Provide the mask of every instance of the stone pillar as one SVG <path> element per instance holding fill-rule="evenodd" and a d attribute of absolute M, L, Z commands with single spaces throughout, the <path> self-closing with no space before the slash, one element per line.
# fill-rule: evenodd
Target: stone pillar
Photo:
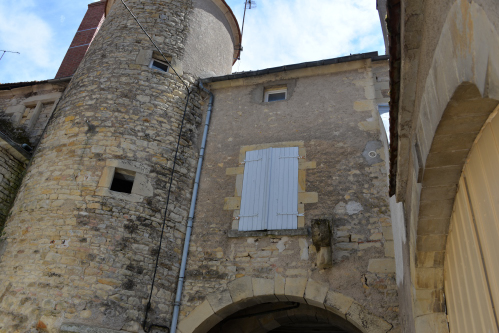
<path fill-rule="evenodd" d="M 160 258 L 149 317 L 151 323 L 169 325 L 171 315 L 198 152 L 195 145 L 201 120 L 200 97 L 196 85 L 196 73 L 184 73 L 182 78 L 192 92 L 185 119 L 167 215 L 163 246 L 159 249 L 160 234 L 171 170 L 187 94 L 185 87 L 173 73 L 149 68 L 149 61 L 144 61 L 144 53 L 154 57 L 154 48 L 121 3 L 116 1 L 56 109 L 24 179 L 4 231 L 7 245 L 0 262 L 0 331 L 44 331 L 57 332 L 63 324 L 87 325 L 115 330 L 138 331 L 143 320 L 158 251 Z M 173 65 L 181 69 L 185 42 L 189 33 L 189 16 L 193 9 L 191 0 L 127 0 L 128 4 L 160 47 L 172 60 Z"/>

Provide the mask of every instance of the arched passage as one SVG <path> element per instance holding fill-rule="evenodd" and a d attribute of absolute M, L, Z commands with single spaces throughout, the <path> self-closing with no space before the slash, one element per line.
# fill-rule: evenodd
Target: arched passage
<path fill-rule="evenodd" d="M 188 315 L 180 320 L 177 331 L 181 333 L 211 333 L 217 331 L 210 331 L 232 318 L 252 313 L 252 311 L 262 311 L 276 309 L 298 303 L 298 307 L 283 311 L 271 312 L 265 315 L 250 318 L 243 324 L 236 325 L 237 329 L 244 327 L 241 333 L 263 333 L 285 328 L 293 324 L 308 325 L 319 327 L 342 329 L 349 333 L 386 333 L 392 329 L 393 325 L 370 312 L 352 298 L 330 289 L 328 285 L 304 278 L 284 278 L 277 276 L 273 279 L 254 278 L 247 276 L 229 282 L 225 288 L 215 293 L 207 295 L 203 303 L 191 310 Z"/>
<path fill-rule="evenodd" d="M 483 98 L 477 86 L 468 82 L 464 82 L 456 89 L 443 113 L 435 132 L 431 147 L 427 155 L 422 177 L 422 183 L 417 231 L 416 256 L 416 280 L 417 312 L 427 315 L 445 312 L 444 277 L 444 263 L 446 256 L 446 248 L 450 223 L 459 182 L 466 161 L 474 142 L 485 123 L 498 104 L 498 100 Z"/>
<path fill-rule="evenodd" d="M 248 332 L 259 333 L 289 333 L 296 332 L 307 333 L 311 332 L 334 333 L 363 333 L 358 329 L 345 319 L 324 309 L 306 304 L 295 302 L 275 302 L 261 304 L 241 310 L 226 318 L 213 327 L 208 333 L 244 333 Z"/>
<path fill-rule="evenodd" d="M 437 46 L 423 51 L 426 57 L 433 57 L 420 63 L 417 86 L 406 85 L 406 96 L 407 105 L 400 107 L 399 119 L 409 119 L 412 126 L 399 125 L 399 152 L 406 151 L 405 160 L 400 153 L 397 180 L 397 198 L 405 201 L 408 243 L 408 253 L 397 263 L 398 267 L 410 267 L 400 275 L 399 295 L 407 301 L 405 307 L 412 310 L 411 314 L 402 313 L 401 320 L 414 321 L 415 332 L 448 332 L 444 287 L 444 266 L 450 221 L 459 181 L 465 161 L 478 134 L 499 100 L 499 35 L 492 21 L 491 16 L 478 1 L 455 0 L 450 2 L 444 24 L 435 36 L 438 40 Z"/>

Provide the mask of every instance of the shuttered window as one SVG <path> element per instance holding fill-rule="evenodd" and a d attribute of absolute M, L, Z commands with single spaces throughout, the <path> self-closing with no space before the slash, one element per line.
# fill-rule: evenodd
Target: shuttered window
<path fill-rule="evenodd" d="M 296 229 L 298 213 L 298 147 L 290 147 L 286 148 L 272 148 L 246 152 L 241 203 L 239 229 L 240 231 L 261 230 Z"/>

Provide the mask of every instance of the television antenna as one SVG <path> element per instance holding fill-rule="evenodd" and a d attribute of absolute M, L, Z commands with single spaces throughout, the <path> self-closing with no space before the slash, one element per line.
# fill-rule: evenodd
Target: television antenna
<path fill-rule="evenodd" d="M 245 18 L 247 9 L 251 9 L 256 8 L 256 1 L 254 0 L 245 0 L 245 5 L 243 19 L 242 27 L 242 31 L 241 35 L 243 35 L 244 30 Z"/>
<path fill-rule="evenodd" d="M 243 36 L 244 31 L 245 19 L 247 9 L 252 9 L 257 7 L 256 2 L 255 0 L 245 0 L 245 3 L 244 12 L 242 25 L 241 36 L 241 41 Z M 242 52 L 242 45 L 240 49 Z M 239 55 L 239 59 L 240 61 L 240 57 Z"/>
<path fill-rule="evenodd" d="M 15 53 L 20 54 L 19 52 L 11 51 L 4 50 L 0 50 L 0 52 L 3 52 L 1 56 L 0 55 L 0 60 L 2 59 L 6 52 L 7 53 Z"/>

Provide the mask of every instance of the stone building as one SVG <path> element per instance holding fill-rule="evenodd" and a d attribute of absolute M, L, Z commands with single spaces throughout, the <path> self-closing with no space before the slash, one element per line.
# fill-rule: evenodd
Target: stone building
<path fill-rule="evenodd" d="M 499 149 L 499 120 L 497 116 L 499 100 L 499 2 L 492 0 L 446 0 L 439 1 L 387 0 L 387 19 L 390 41 L 390 120 L 391 124 L 390 177 L 391 205 L 400 307 L 400 321 L 405 332 L 498 332 L 499 266 L 497 260 L 499 233 L 499 180 L 497 176 Z"/>
<path fill-rule="evenodd" d="M 251 72 L 230 74 L 242 46 L 238 23 L 224 0 L 129 0 L 125 2 L 160 50 L 156 49 L 122 1 L 109 0 L 91 4 L 55 80 L 0 84 L 0 159 L 6 161 L 0 169 L 3 228 L 0 264 L 0 332 L 293 332 L 401 332 L 387 173 L 389 160 L 386 137 L 377 108 L 389 101 L 389 59 L 374 52 Z"/>

